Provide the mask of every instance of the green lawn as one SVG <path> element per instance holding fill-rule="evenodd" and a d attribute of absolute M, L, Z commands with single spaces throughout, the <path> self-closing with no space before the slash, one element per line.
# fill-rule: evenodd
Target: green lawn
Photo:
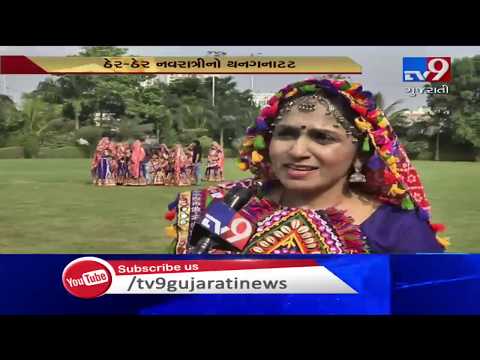
<path fill-rule="evenodd" d="M 164 235 L 164 228 L 168 223 L 163 217 L 168 203 L 173 200 L 181 188 L 167 187 L 123 187 L 101 188 L 91 185 L 88 170 L 90 160 L 82 159 L 67 160 L 59 159 L 15 160 L 0 160 L 0 253 L 165 253 L 168 245 Z M 433 206 L 434 222 L 444 222 L 448 228 L 447 234 L 452 240 L 451 252 L 480 252 L 480 242 L 477 237 L 480 232 L 480 194 L 475 184 L 480 175 L 480 164 L 463 162 L 439 162 L 417 161 L 416 165 L 420 171 Z M 233 160 L 228 160 L 225 172 L 229 181 L 250 175 L 237 169 Z"/>

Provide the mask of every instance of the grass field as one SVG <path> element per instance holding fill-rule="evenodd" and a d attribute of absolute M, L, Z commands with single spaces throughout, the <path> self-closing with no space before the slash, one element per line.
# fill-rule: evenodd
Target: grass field
<path fill-rule="evenodd" d="M 91 185 L 89 175 L 89 159 L 36 159 L 16 159 L 12 160 L 0 160 L 0 253 L 162 253 L 167 251 L 169 244 L 164 235 L 164 228 L 168 223 L 163 217 L 168 203 L 174 199 L 178 191 L 185 188 L 165 187 L 121 187 L 101 188 Z M 422 177 L 433 207 L 433 221 L 447 224 L 447 234 L 451 239 L 450 252 L 471 252 L 480 253 L 480 193 L 475 182 L 480 178 L 480 164 L 463 162 L 441 162 L 417 161 L 416 165 Z M 238 170 L 233 160 L 228 160 L 225 171 L 228 181 L 250 176 Z"/>

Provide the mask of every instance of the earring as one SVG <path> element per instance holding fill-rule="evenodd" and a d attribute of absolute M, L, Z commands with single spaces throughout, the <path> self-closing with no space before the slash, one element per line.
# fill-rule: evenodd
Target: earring
<path fill-rule="evenodd" d="M 349 178 L 349 182 L 352 183 L 366 183 L 366 179 L 365 175 L 361 173 L 361 169 L 362 165 L 359 161 L 355 163 L 354 168 L 354 173 L 351 174 Z"/>

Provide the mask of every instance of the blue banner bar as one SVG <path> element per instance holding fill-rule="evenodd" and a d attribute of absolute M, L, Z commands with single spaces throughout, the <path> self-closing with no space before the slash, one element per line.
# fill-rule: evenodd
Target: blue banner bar
<path fill-rule="evenodd" d="M 255 256 L 254 259 L 314 259 L 317 264 L 323 266 L 357 292 L 353 294 L 200 294 L 189 295 L 161 294 L 135 295 L 107 294 L 94 299 L 80 299 L 67 292 L 62 282 L 62 272 L 71 261 L 86 256 L 93 256 L 106 260 L 164 260 L 197 259 L 222 260 L 245 259 L 245 257 L 217 256 L 132 255 L 0 255 L 0 315 L 106 314 L 169 315 L 264 315 L 377 315 L 400 314 L 480 314 L 480 255 L 441 254 L 431 255 L 365 255 Z"/>

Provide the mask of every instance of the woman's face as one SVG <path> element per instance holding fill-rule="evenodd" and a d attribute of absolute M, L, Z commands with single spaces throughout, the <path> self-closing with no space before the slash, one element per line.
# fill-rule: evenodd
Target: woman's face
<path fill-rule="evenodd" d="M 357 149 L 357 143 L 353 143 L 351 135 L 347 135 L 345 130 L 332 115 L 325 115 L 326 108 L 318 103 L 314 112 L 301 112 L 295 107 L 285 114 L 280 122 L 276 124 L 270 144 L 269 151 L 273 172 L 285 188 L 289 190 L 309 192 L 319 190 L 326 190 L 340 183 L 346 183 L 350 170 L 356 157 Z"/>

